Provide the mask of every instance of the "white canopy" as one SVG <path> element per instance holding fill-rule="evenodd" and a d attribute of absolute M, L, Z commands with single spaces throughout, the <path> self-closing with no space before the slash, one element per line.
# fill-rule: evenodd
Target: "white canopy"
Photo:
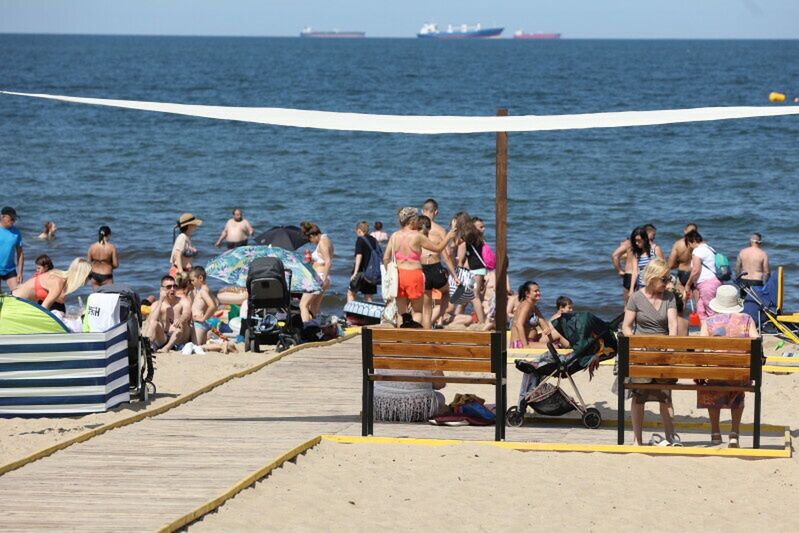
<path fill-rule="evenodd" d="M 615 112 L 563 115 L 534 115 L 499 117 L 383 115 L 318 111 L 280 108 L 211 106 L 77 97 L 0 91 L 3 94 L 42 98 L 70 102 L 176 114 L 217 119 L 296 127 L 335 130 L 391 133 L 436 134 L 539 131 L 640 126 L 799 114 L 799 106 L 749 107 L 716 107 L 669 110 Z"/>

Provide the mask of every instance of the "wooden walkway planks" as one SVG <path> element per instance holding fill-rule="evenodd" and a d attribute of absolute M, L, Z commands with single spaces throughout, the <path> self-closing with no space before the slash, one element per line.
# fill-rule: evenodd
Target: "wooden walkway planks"
<path fill-rule="evenodd" d="M 59 530 L 106 531 L 154 531 L 224 493 L 229 487 L 299 444 L 321 434 L 360 434 L 361 365 L 359 337 L 337 345 L 302 350 L 251 375 L 229 382 L 181 406 L 157 416 L 77 444 L 0 477 L 0 523 L 3 531 L 38 531 L 50 527 Z M 508 440 L 547 442 L 615 443 L 614 427 L 589 430 L 573 426 L 531 424 L 521 428 L 508 428 Z M 377 436 L 401 436 L 446 439 L 492 440 L 493 427 L 435 427 L 424 424 L 377 424 L 374 431 Z M 512 374 L 508 400 L 513 404 L 518 388 L 518 376 Z"/>

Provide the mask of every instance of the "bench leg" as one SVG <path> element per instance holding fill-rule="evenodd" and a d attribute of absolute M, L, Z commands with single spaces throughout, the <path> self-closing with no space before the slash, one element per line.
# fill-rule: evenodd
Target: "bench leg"
<path fill-rule="evenodd" d="M 619 445 L 623 445 L 625 438 L 625 392 L 623 379 L 619 378 L 618 383 L 617 426 L 617 430 L 618 434 L 617 441 Z"/>
<path fill-rule="evenodd" d="M 503 440 L 503 433 L 505 422 L 502 394 L 502 390 L 501 377 L 498 377 L 495 386 L 495 406 L 496 411 L 495 416 L 495 441 L 499 441 Z"/>
<path fill-rule="evenodd" d="M 369 405 L 369 385 L 370 381 L 368 378 L 364 377 L 362 385 L 362 412 L 361 416 L 362 420 L 362 436 L 367 436 L 369 427 L 368 422 L 370 414 Z"/>
<path fill-rule="evenodd" d="M 506 413 L 508 408 L 507 401 L 507 393 L 506 378 L 504 384 L 503 382 L 502 389 L 503 406 L 502 417 L 502 440 L 506 440 Z"/>
<path fill-rule="evenodd" d="M 761 417 L 761 393 L 758 387 L 755 392 L 755 401 L 754 426 L 753 445 L 755 449 L 760 448 Z"/>

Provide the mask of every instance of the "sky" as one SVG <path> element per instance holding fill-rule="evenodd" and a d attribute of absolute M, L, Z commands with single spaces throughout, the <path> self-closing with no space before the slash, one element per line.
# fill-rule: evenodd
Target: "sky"
<path fill-rule="evenodd" d="M 443 25 L 477 24 L 505 26 L 505 37 L 517 30 L 559 32 L 566 38 L 710 38 L 799 39 L 799 0 L 408 0 L 389 1 L 379 0 L 0 0 L 0 33 L 132 34 L 143 35 L 288 36 L 296 36 L 305 25 L 318 29 L 360 30 L 372 37 L 413 37 L 424 22 L 433 21 Z"/>

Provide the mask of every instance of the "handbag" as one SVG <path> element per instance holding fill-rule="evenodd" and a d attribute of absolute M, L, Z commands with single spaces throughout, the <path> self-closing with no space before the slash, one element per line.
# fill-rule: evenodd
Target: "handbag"
<path fill-rule="evenodd" d="M 381 264 L 381 294 L 384 301 L 388 301 L 390 299 L 396 298 L 398 291 L 398 269 L 392 245 L 392 259 L 387 265 Z"/>
<path fill-rule="evenodd" d="M 457 278 L 461 282 L 459 286 L 452 276 L 449 277 L 449 287 L 450 301 L 456 305 L 470 303 L 474 298 L 474 276 L 471 271 L 458 266 L 456 270 Z"/>

